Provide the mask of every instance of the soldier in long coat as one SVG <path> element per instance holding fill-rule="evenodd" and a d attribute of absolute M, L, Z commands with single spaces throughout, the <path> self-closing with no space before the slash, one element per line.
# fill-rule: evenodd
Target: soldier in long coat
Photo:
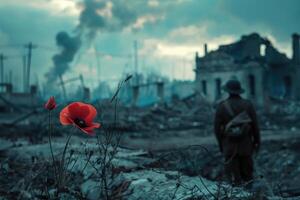
<path fill-rule="evenodd" d="M 253 178 L 253 173 L 254 169 L 253 162 L 253 156 L 254 152 L 258 152 L 260 145 L 260 133 L 255 108 L 249 100 L 244 99 L 240 96 L 244 91 L 241 86 L 240 82 L 237 80 L 229 80 L 223 88 L 229 95 L 227 99 L 219 103 L 216 110 L 214 127 L 215 131 L 215 135 L 217 139 L 219 146 L 220 150 L 223 154 L 225 158 L 225 173 L 227 178 L 234 184 L 238 185 L 244 182 L 250 182 Z M 228 111 L 228 106 L 225 104 L 229 104 L 235 114 L 239 114 L 245 110 L 251 119 L 250 128 L 246 135 L 238 141 L 232 139 L 226 136 L 224 132 L 226 124 L 230 122 L 233 117 Z"/>

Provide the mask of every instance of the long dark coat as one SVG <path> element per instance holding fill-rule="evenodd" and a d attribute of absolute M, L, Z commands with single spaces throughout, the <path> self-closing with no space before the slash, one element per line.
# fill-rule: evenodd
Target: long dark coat
<path fill-rule="evenodd" d="M 230 96 L 229 98 L 221 102 L 217 107 L 216 111 L 214 129 L 215 127 L 215 133 L 220 149 L 224 154 L 226 156 L 230 156 L 234 154 L 242 156 L 247 156 L 252 155 L 255 145 L 257 148 L 260 144 L 260 133 L 255 109 L 251 102 L 242 98 L 239 96 Z M 228 101 L 232 108 L 235 114 L 242 113 L 240 112 L 246 111 L 252 120 L 250 129 L 249 134 L 239 141 L 238 142 L 230 140 L 229 138 L 224 135 L 224 128 L 229 121 L 233 118 L 229 113 L 224 104 L 225 101 Z"/>

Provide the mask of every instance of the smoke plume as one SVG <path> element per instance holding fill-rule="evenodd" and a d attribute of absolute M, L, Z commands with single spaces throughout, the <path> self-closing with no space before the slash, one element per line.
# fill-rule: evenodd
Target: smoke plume
<path fill-rule="evenodd" d="M 68 33 L 61 31 L 63 32 L 59 32 L 56 36 L 56 42 L 57 46 L 61 48 L 61 52 L 60 53 L 53 56 L 52 58 L 54 65 L 46 75 L 48 79 L 48 82 L 52 82 L 56 80 L 58 76 L 63 75 L 69 68 L 70 62 L 72 62 L 81 45 L 81 42 L 80 37 L 77 36 L 73 37 L 69 36 Z"/>
<path fill-rule="evenodd" d="M 137 18 L 137 14 L 133 11 L 127 6 L 128 2 L 121 0 L 84 0 L 82 3 L 82 10 L 79 17 L 79 23 L 75 29 L 75 36 L 73 37 L 69 36 L 67 32 L 59 32 L 56 36 L 56 40 L 57 46 L 61 48 L 61 52 L 53 56 L 52 60 L 54 65 L 46 75 L 49 84 L 53 82 L 60 76 L 67 72 L 70 67 L 70 64 L 73 60 L 81 46 L 82 41 L 92 42 L 98 32 L 104 32 L 120 31 L 127 27 L 131 26 L 136 22 Z"/>

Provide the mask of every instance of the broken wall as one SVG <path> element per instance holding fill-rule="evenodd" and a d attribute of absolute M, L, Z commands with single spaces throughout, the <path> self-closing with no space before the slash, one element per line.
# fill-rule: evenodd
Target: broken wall
<path fill-rule="evenodd" d="M 263 106 L 264 98 L 264 91 L 263 87 L 264 81 L 264 68 L 259 65 L 255 63 L 250 63 L 242 68 L 235 70 L 221 70 L 212 72 L 210 71 L 202 70 L 198 71 L 197 78 L 195 82 L 195 86 L 197 93 L 201 95 L 211 102 L 215 102 L 221 99 L 225 99 L 227 95 L 226 92 L 222 90 L 222 86 L 230 79 L 235 78 L 241 82 L 242 86 L 245 90 L 245 92 L 242 96 L 253 101 L 257 106 Z"/>

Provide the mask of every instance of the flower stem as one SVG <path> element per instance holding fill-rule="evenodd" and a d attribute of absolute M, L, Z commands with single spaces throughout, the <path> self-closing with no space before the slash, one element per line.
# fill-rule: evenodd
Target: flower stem
<path fill-rule="evenodd" d="M 60 190 L 62 185 L 63 187 L 65 175 L 64 173 L 65 158 L 66 153 L 69 143 L 69 142 L 71 138 L 72 134 L 71 132 L 68 136 L 63 152 L 62 157 L 60 162 L 59 175 L 59 188 Z"/>
<path fill-rule="evenodd" d="M 55 172 L 55 178 L 57 181 L 57 173 L 55 161 L 53 150 L 52 145 L 52 137 L 51 139 L 52 131 L 52 122 L 51 111 L 49 111 L 49 129 L 48 136 L 50 148 L 52 159 L 52 164 L 54 168 Z"/>

